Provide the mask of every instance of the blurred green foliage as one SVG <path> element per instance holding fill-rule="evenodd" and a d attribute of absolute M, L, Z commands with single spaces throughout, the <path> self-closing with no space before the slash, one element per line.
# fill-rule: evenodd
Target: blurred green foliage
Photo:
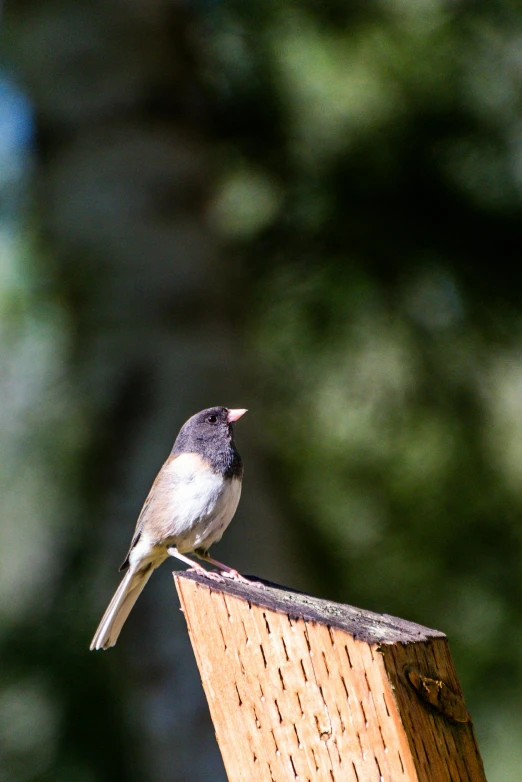
<path fill-rule="evenodd" d="M 522 716 L 521 608 L 522 464 L 521 242 L 522 192 L 522 10 L 517 3 L 449 3 L 433 2 L 221 4 L 213 15 L 212 42 L 222 65 L 207 72 L 218 98 L 218 116 L 227 165 L 214 212 L 224 233 L 237 242 L 245 259 L 245 288 L 252 291 L 246 315 L 251 368 L 262 390 L 265 446 L 312 573 L 320 593 L 441 628 L 448 633 L 469 704 L 476 721 L 490 779 L 517 779 L 522 754 L 519 739 Z"/>

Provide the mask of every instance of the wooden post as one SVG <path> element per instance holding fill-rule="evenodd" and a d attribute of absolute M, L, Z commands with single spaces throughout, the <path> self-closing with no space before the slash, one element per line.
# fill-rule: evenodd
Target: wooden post
<path fill-rule="evenodd" d="M 175 580 L 225 765 L 230 782 L 353 782 L 484 782 L 484 770 L 445 634 L 404 620 L 322 600 L 273 585 L 245 585 L 228 580 L 220 584 L 194 572 L 177 572 Z"/>

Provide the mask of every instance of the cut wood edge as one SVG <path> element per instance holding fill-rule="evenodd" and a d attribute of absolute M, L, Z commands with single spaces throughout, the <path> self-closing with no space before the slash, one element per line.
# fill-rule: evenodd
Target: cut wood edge
<path fill-rule="evenodd" d="M 401 619 L 326 601 L 269 584 L 260 587 L 229 582 L 217 583 L 197 574 L 176 571 L 175 580 L 228 776 L 231 782 L 256 779 L 278 782 L 295 778 L 331 782 L 372 780 L 377 769 L 380 779 L 409 782 L 445 782 L 454 779 L 484 782 L 484 770 L 445 634 Z"/>

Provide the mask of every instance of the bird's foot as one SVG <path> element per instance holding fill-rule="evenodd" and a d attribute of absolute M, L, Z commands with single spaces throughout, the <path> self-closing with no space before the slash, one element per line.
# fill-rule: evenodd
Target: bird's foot
<path fill-rule="evenodd" d="M 256 581 L 252 581 L 243 576 L 235 569 L 212 558 L 206 550 L 199 548 L 194 551 L 197 557 L 219 569 L 221 577 L 229 579 L 238 583 L 242 583 L 248 585 L 254 585 L 260 588 L 265 588 L 261 582 Z"/>
<path fill-rule="evenodd" d="M 179 553 L 176 547 L 171 547 L 167 549 L 168 555 L 175 557 L 189 566 L 186 572 L 195 572 L 205 576 L 206 577 L 217 582 L 224 583 L 223 577 L 217 572 L 208 570 L 198 563 L 189 558 L 184 555 Z"/>
<path fill-rule="evenodd" d="M 242 575 L 237 571 L 233 569 L 228 570 L 220 572 L 222 576 L 231 580 L 248 585 L 252 585 L 264 588 L 264 586 L 261 582 L 255 581 L 248 579 Z"/>
<path fill-rule="evenodd" d="M 251 582 L 234 569 L 221 570 L 221 575 L 225 578 L 236 581 L 241 583 L 250 584 Z"/>
<path fill-rule="evenodd" d="M 194 568 L 195 571 L 203 574 L 210 580 L 214 581 L 218 583 L 224 583 L 224 579 L 223 577 L 225 574 L 218 573 L 217 571 L 206 570 L 206 569 L 202 567 L 200 568 Z"/>

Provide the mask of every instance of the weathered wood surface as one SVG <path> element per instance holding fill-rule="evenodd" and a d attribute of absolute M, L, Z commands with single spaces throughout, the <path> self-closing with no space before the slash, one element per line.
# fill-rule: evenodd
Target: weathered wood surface
<path fill-rule="evenodd" d="M 195 572 L 177 572 L 175 580 L 219 743 L 230 782 L 278 782 L 298 780 L 313 782 L 483 782 L 486 777 L 445 634 L 404 620 L 322 600 L 273 585 L 245 585 L 227 581 L 218 584 Z"/>

